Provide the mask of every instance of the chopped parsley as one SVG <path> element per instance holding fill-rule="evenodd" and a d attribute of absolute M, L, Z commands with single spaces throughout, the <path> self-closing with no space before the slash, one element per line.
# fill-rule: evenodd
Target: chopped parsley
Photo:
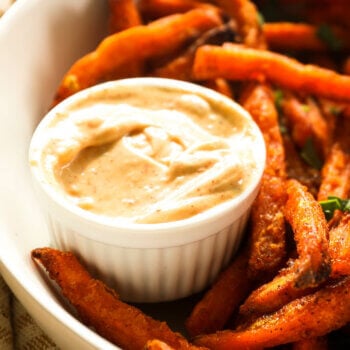
<path fill-rule="evenodd" d="M 318 28 L 316 32 L 316 36 L 321 40 L 333 51 L 338 51 L 342 48 L 343 44 L 341 40 L 335 36 L 333 31 L 329 26 L 325 24 L 321 24 Z"/>
<path fill-rule="evenodd" d="M 281 123 L 280 122 L 279 127 L 280 133 L 284 135 L 287 134 L 288 134 L 288 130 L 287 126 Z"/>
<path fill-rule="evenodd" d="M 281 113 L 283 97 L 283 91 L 279 89 L 275 89 L 273 94 L 274 96 L 274 102 L 276 107 L 279 113 L 280 111 Z"/>
<path fill-rule="evenodd" d="M 323 163 L 319 156 L 317 152 L 313 141 L 312 138 L 308 138 L 305 144 L 300 153 L 301 156 L 307 164 L 308 164 L 312 167 L 319 170 L 323 167 Z"/>
<path fill-rule="evenodd" d="M 257 15 L 257 21 L 260 28 L 260 30 L 263 26 L 265 22 L 265 20 L 263 14 L 260 12 L 258 12 Z"/>
<path fill-rule="evenodd" d="M 309 105 L 305 104 L 302 104 L 302 108 L 305 113 L 308 113 L 310 110 L 311 109 Z"/>
<path fill-rule="evenodd" d="M 334 196 L 330 196 L 326 199 L 328 200 L 321 201 L 319 202 L 325 214 L 327 220 L 329 220 L 333 217 L 335 210 L 339 210 L 343 212 L 348 211 L 350 211 L 350 199 L 342 199 L 338 197 Z"/>

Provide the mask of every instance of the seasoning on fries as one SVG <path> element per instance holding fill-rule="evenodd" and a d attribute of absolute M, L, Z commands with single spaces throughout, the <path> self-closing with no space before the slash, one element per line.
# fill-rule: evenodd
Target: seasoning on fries
<path fill-rule="evenodd" d="M 350 273 L 350 214 L 349 212 L 342 215 L 338 224 L 330 230 L 329 237 L 329 251 L 332 262 L 332 276 L 336 277 L 343 276 L 348 276 Z"/>
<path fill-rule="evenodd" d="M 220 16 L 217 12 L 210 9 L 195 9 L 184 14 L 165 17 L 144 26 L 135 26 L 107 37 L 100 44 L 94 52 L 88 54 L 77 61 L 70 69 L 64 77 L 57 91 L 54 104 L 56 104 L 72 94 L 83 89 L 105 81 L 114 79 L 144 75 L 144 71 L 138 69 L 149 60 L 174 55 L 191 41 L 196 39 L 199 35 L 216 26 L 222 23 Z"/>
<path fill-rule="evenodd" d="M 286 241 L 285 236 L 285 225 L 283 213 L 284 205 L 286 201 L 285 182 L 285 159 L 283 145 L 278 122 L 278 117 L 273 98 L 270 88 L 265 85 L 260 84 L 256 85 L 250 85 L 245 88 L 240 99 L 242 105 L 251 115 L 262 131 L 265 140 L 266 148 L 266 164 L 264 174 L 262 180 L 260 191 L 252 207 L 250 241 L 249 274 L 259 280 L 263 279 L 269 274 L 273 274 L 278 271 L 284 261 L 286 253 L 285 248 Z"/>
<path fill-rule="evenodd" d="M 285 94 L 282 103 L 282 112 L 286 118 L 286 122 L 291 126 L 289 127 L 291 136 L 295 144 L 299 149 L 303 149 L 308 140 L 312 140 L 314 146 L 317 153 L 318 158 L 323 159 L 327 154 L 329 150 L 330 142 L 328 126 L 326 121 L 321 113 L 320 108 L 312 98 L 308 98 L 304 101 L 292 94 Z"/>
<path fill-rule="evenodd" d="M 179 334 L 174 332 L 163 322 L 158 321 L 151 318 L 135 307 L 129 305 L 122 302 L 115 291 L 109 288 L 102 282 L 91 277 L 87 271 L 75 256 L 71 253 L 63 252 L 50 248 L 39 248 L 32 251 L 32 258 L 43 266 L 53 280 L 58 284 L 61 289 L 62 293 L 75 308 L 80 318 L 88 325 L 94 328 L 100 334 L 109 340 L 120 346 L 124 349 L 137 350 L 142 349 L 150 339 L 159 339 L 175 349 L 198 349 L 198 347 L 190 345 L 186 339 Z"/>
<path fill-rule="evenodd" d="M 185 324 L 188 332 L 192 337 L 196 336 L 200 334 L 214 332 L 223 328 L 242 301 L 247 295 L 252 285 L 252 281 L 247 277 L 246 273 L 248 265 L 248 250 L 244 249 L 222 273 L 218 277 L 211 287 L 200 301 L 195 306 L 187 319 Z"/>
<path fill-rule="evenodd" d="M 213 79 L 220 77 L 230 80 L 238 80 L 269 81 L 283 88 L 310 94 L 331 99 L 350 102 L 350 77 L 315 65 L 306 65 L 294 59 L 271 51 L 248 48 L 240 44 L 227 43 L 222 46 L 216 46 L 206 45 L 199 48 L 196 53 L 193 69 L 193 75 L 196 80 Z"/>
<path fill-rule="evenodd" d="M 109 19 L 109 31 L 111 34 L 116 33 L 129 28 L 143 24 L 139 12 L 137 8 L 135 1 L 131 0 L 108 0 L 110 12 Z"/>
<path fill-rule="evenodd" d="M 337 127 L 335 136 L 332 139 L 333 143 L 325 161 L 325 163 L 321 171 L 321 182 L 317 198 L 320 202 L 326 200 L 330 196 L 335 196 L 341 198 L 347 198 L 350 194 L 350 141 L 349 137 L 350 133 L 350 119 L 338 116 L 337 121 Z"/>
<path fill-rule="evenodd" d="M 350 321 L 350 295 L 349 291 L 350 285 L 350 279 L 348 277 L 339 282 L 328 286 L 314 293 L 293 301 L 274 313 L 262 316 L 256 320 L 246 328 L 238 331 L 230 331 L 228 330 L 209 335 L 202 335 L 195 339 L 195 344 L 217 350 L 232 349 L 256 349 L 294 342 L 313 337 L 323 336 L 334 329 L 342 327 Z"/>
<path fill-rule="evenodd" d="M 290 224 L 293 230 L 299 257 L 297 263 L 298 278 L 295 282 L 297 288 L 307 288 L 316 286 L 323 282 L 329 277 L 330 269 L 330 262 L 328 250 L 328 228 L 326 219 L 320 205 L 308 191 L 305 187 L 295 180 L 289 180 L 287 186 L 288 199 L 285 208 L 285 215 L 286 219 Z"/>
<path fill-rule="evenodd" d="M 209 349 L 258 349 L 289 344 L 293 350 L 327 349 L 330 343 L 328 334 L 350 323 L 350 126 L 350 54 L 349 29 L 350 3 L 346 0 L 306 0 L 298 2 L 298 7 L 293 0 L 274 2 L 278 10 L 290 9 L 292 17 L 282 16 L 278 19 L 263 21 L 260 12 L 268 7 L 270 1 L 228 0 L 139 0 L 110 0 L 109 36 L 91 53 L 77 60 L 65 75 L 57 91 L 54 104 L 80 90 L 106 80 L 137 76 L 155 76 L 194 81 L 236 99 L 251 115 L 263 133 L 267 155 L 265 170 L 259 193 L 252 208 L 245 246 L 220 274 L 189 314 L 185 321 L 187 332 L 197 345 Z M 186 338 L 174 332 L 163 322 L 157 321 L 121 301 L 116 293 L 99 281 L 94 280 L 71 253 L 63 253 L 48 247 L 32 251 L 32 258 L 42 264 L 76 308 L 83 322 L 116 344 L 126 349 L 168 350 L 177 349 L 197 349 Z"/>
<path fill-rule="evenodd" d="M 240 307 L 240 319 L 242 323 L 246 323 L 259 316 L 273 312 L 275 312 L 288 303 L 296 299 L 309 293 L 310 289 L 302 289 L 294 287 L 298 276 L 294 265 L 296 261 L 291 260 L 286 268 L 282 269 L 272 280 L 262 285 L 251 293 Z"/>

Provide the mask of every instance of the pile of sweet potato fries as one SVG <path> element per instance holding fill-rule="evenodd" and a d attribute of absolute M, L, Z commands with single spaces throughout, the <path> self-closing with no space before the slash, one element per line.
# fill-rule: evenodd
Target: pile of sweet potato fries
<path fill-rule="evenodd" d="M 259 194 L 253 206 L 245 240 L 239 252 L 195 306 L 186 321 L 187 338 L 174 332 L 163 322 L 157 321 L 119 299 L 117 293 L 91 277 L 74 255 L 49 248 L 39 248 L 32 251 L 33 259 L 42 264 L 61 288 L 63 294 L 76 309 L 81 320 L 111 341 L 125 349 L 258 349 L 275 347 L 284 344 L 293 349 L 328 349 L 328 333 L 341 329 L 345 332 L 350 319 L 350 200 L 350 102 L 350 3 L 346 0 L 262 1 L 234 0 L 109 0 L 110 14 L 108 26 L 110 33 L 94 51 L 76 61 L 64 77 L 55 97 L 54 104 L 82 89 L 107 80 L 139 76 L 155 76 L 191 81 L 214 89 L 234 99 L 249 111 L 264 135 L 267 153 L 266 166 Z"/>

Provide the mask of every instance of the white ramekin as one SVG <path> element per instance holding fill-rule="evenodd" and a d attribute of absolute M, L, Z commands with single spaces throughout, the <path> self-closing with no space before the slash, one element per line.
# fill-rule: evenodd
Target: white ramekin
<path fill-rule="evenodd" d="M 188 83 L 159 78 L 132 78 L 98 85 L 75 94 L 52 109 L 43 119 L 33 135 L 29 152 L 29 157 L 35 188 L 44 213 L 47 219 L 49 232 L 52 238 L 52 245 L 60 249 L 74 252 L 86 265 L 95 277 L 101 279 L 116 289 L 123 300 L 133 302 L 155 302 L 175 300 L 203 290 L 229 261 L 238 248 L 245 228 L 251 206 L 257 194 L 265 163 L 265 146 L 262 135 L 249 114 L 240 106 L 228 98 L 209 89 Z M 230 107 L 233 113 L 238 113 L 248 120 L 252 125 L 258 141 L 255 151 L 258 155 L 257 175 L 243 193 L 231 200 L 190 218 L 169 223 L 149 224 L 120 223 L 79 208 L 63 197 L 47 180 L 40 165 L 42 141 L 42 136 L 53 117 L 78 100 L 85 98 L 98 89 L 114 88 L 124 84 L 143 84 L 147 89 L 147 84 L 157 84 L 188 92 L 198 91 Z"/>

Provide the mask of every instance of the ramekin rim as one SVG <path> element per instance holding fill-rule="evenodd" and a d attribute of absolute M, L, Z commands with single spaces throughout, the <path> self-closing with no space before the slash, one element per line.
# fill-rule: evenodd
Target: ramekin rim
<path fill-rule="evenodd" d="M 31 158 L 35 136 L 45 125 L 50 117 L 52 117 L 67 106 L 73 103 L 76 99 L 87 96 L 94 91 L 99 91 L 116 85 L 125 84 L 145 83 L 157 86 L 163 86 L 165 85 L 185 91 L 202 91 L 208 94 L 214 98 L 221 99 L 232 106 L 232 108 L 249 120 L 254 128 L 254 132 L 258 139 L 256 143 L 262 145 L 256 150 L 259 154 L 257 165 L 253 179 L 238 196 L 194 216 L 180 220 L 163 223 L 148 223 L 122 222 L 117 218 L 111 218 L 90 212 L 80 208 L 67 200 L 46 181 L 42 173 L 38 167 L 30 166 L 32 177 L 50 199 L 59 206 L 68 212 L 88 222 L 103 226 L 109 229 L 116 229 L 126 231 L 130 233 L 143 231 L 146 234 L 159 232 L 163 235 L 165 230 L 175 230 L 194 227 L 207 222 L 215 221 L 215 218 L 227 215 L 231 212 L 231 222 L 233 222 L 245 212 L 251 206 L 251 202 L 243 209 L 245 202 L 249 201 L 251 195 L 259 187 L 264 170 L 266 158 L 266 152 L 264 140 L 260 130 L 249 113 L 241 106 L 236 102 L 223 95 L 211 89 L 188 82 L 165 78 L 145 77 L 135 77 L 105 82 L 83 90 L 69 97 L 50 110 L 43 118 L 44 122 L 40 122 L 33 134 L 29 149 L 29 158 Z"/>

